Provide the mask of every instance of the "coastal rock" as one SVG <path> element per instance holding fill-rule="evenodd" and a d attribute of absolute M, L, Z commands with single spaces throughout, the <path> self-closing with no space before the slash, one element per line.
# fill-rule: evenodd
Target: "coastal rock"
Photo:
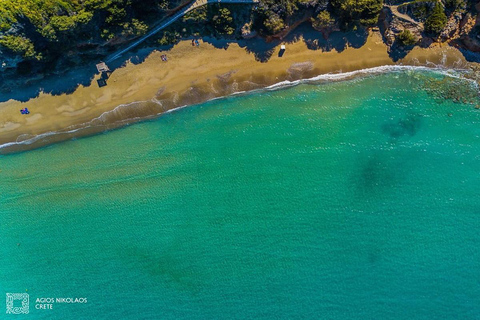
<path fill-rule="evenodd" d="M 451 16 L 450 16 L 444 29 L 441 33 L 439 37 L 440 41 L 446 41 L 455 37 L 456 36 L 458 36 L 460 28 L 459 27 L 462 20 L 462 15 L 460 12 L 456 12 Z"/>
<path fill-rule="evenodd" d="M 396 36 L 405 30 L 409 30 L 417 39 L 421 39 L 423 30 L 421 26 L 401 19 L 393 15 L 389 8 L 385 8 L 383 11 L 383 16 L 381 16 L 382 20 L 380 20 L 380 28 L 382 31 L 386 44 L 391 48 L 394 44 L 396 40 Z"/>
<path fill-rule="evenodd" d="M 17 67 L 17 66 L 23 59 L 22 57 L 18 55 L 12 56 L 5 53 L 0 50 L 0 72 L 4 72 L 9 69 L 13 69 Z"/>
<path fill-rule="evenodd" d="M 475 20 L 472 16 L 471 13 L 467 13 L 463 18 L 461 22 L 460 23 L 460 32 L 461 34 L 465 34 L 469 33 L 475 24 Z"/>
<path fill-rule="evenodd" d="M 480 13 L 477 17 L 473 17 L 469 12 L 463 19 L 460 24 L 459 40 L 455 42 L 457 45 L 463 48 L 473 52 L 480 52 L 480 42 L 479 35 L 474 32 L 474 28 L 480 25 Z"/>
<path fill-rule="evenodd" d="M 242 37 L 245 39 L 250 39 L 254 38 L 259 34 L 255 31 L 251 32 L 246 34 L 242 32 Z"/>
<path fill-rule="evenodd" d="M 427 17 L 429 12 L 434 8 L 437 1 L 433 0 L 431 1 L 412 1 L 398 6 L 398 11 L 401 13 L 406 14 L 412 18 L 418 21 L 424 22 Z"/>
<path fill-rule="evenodd" d="M 480 43 L 477 39 L 469 37 L 465 37 L 460 40 L 460 46 L 472 52 L 480 52 Z"/>
<path fill-rule="evenodd" d="M 251 39 L 257 36 L 257 32 L 253 30 L 252 29 L 252 22 L 250 22 L 246 24 L 241 28 L 241 33 L 243 38 L 246 39 Z"/>

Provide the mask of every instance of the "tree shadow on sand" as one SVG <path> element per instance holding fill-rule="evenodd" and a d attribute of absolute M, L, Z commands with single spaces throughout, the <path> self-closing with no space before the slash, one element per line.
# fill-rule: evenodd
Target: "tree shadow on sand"
<path fill-rule="evenodd" d="M 38 76 L 35 80 L 31 80 L 32 76 L 27 75 L 31 67 L 29 62 L 23 62 L 19 64 L 16 71 L 5 74 L 0 74 L 0 82 L 5 82 L 9 80 L 8 77 L 13 77 L 16 81 L 6 90 L 0 91 L 0 103 L 12 99 L 23 102 L 38 97 L 41 92 L 53 95 L 71 94 L 77 90 L 79 86 L 88 87 L 93 84 L 96 85 L 95 76 L 99 74 L 96 68 L 96 64 L 101 61 L 105 61 L 109 57 L 105 57 L 93 58 L 89 61 L 84 62 L 83 65 L 73 67 L 53 65 L 55 66 L 45 66 L 37 72 Z M 117 69 L 125 66 L 129 62 L 136 64 L 141 64 L 153 51 L 168 51 L 175 45 L 171 45 L 154 48 L 141 48 L 135 51 L 129 52 L 114 60 L 108 63 L 108 67 L 112 72 Z M 61 70 L 69 70 L 63 73 L 49 74 L 44 70 L 52 70 L 55 68 Z M 23 84 L 17 84 L 23 81 Z M 27 71 L 22 70 L 27 69 Z"/>
<path fill-rule="evenodd" d="M 97 85 L 94 79 L 98 72 L 95 65 L 102 60 L 106 61 L 109 57 L 104 57 L 85 62 L 82 66 L 60 68 L 62 67 L 56 65 L 46 66 L 35 72 L 38 76 L 35 80 L 31 74 L 32 67 L 30 62 L 23 62 L 18 65 L 17 69 L 7 73 L 0 73 L 0 82 L 4 84 L 4 89 L 0 91 L 0 103 L 5 102 L 11 99 L 23 102 L 29 101 L 30 99 L 38 97 L 42 92 L 53 95 L 71 94 L 77 90 L 79 86 L 88 87 L 92 85 Z M 273 54 L 276 46 L 281 42 L 277 41 L 269 43 L 262 39 L 241 40 L 239 41 L 225 40 L 217 40 L 206 36 L 202 41 L 212 44 L 215 48 L 222 49 L 227 49 L 232 43 L 236 43 L 250 53 L 254 54 L 256 61 L 267 62 Z M 128 52 L 113 61 L 108 62 L 108 67 L 112 72 L 119 68 L 123 67 L 129 62 L 135 64 L 140 64 L 144 62 L 149 55 L 156 51 L 168 51 L 174 47 L 176 43 L 170 45 L 152 48 L 153 47 L 142 48 Z M 68 71 L 62 73 L 48 74 L 48 70 L 54 69 L 63 69 Z"/>
<path fill-rule="evenodd" d="M 239 46 L 245 49 L 248 53 L 252 53 L 257 61 L 262 62 L 266 62 L 273 56 L 276 47 L 280 45 L 280 41 L 276 40 L 271 42 L 267 42 L 263 39 L 252 39 L 250 40 L 238 41 Z"/>
<path fill-rule="evenodd" d="M 410 51 L 414 48 L 414 45 L 408 46 L 403 46 L 398 43 L 398 41 L 395 41 L 388 52 L 390 58 L 395 62 L 396 62 L 406 57 Z"/>
<path fill-rule="evenodd" d="M 16 83 L 8 84 L 8 89 L 0 92 L 0 102 L 4 102 L 12 99 L 25 102 L 33 98 L 38 97 L 41 92 L 52 94 L 52 95 L 69 94 L 73 93 L 80 85 L 87 87 L 91 85 L 95 75 L 98 73 L 94 63 L 84 66 L 80 66 L 61 74 L 49 75 L 41 75 L 35 80 L 30 80 L 31 77 L 24 76 L 19 73 L 18 70 L 13 74 L 7 74 L 4 79 L 0 78 L 0 81 L 9 83 L 7 77 L 14 77 L 18 81 L 23 81 L 26 83 L 15 86 Z"/>
<path fill-rule="evenodd" d="M 246 40 L 233 40 L 217 39 L 209 37 L 205 37 L 201 39 L 203 42 L 208 43 L 219 49 L 228 49 L 229 46 L 234 43 L 240 47 L 245 49 L 249 53 L 253 54 L 255 56 L 255 60 L 261 62 L 266 62 L 273 56 L 276 47 L 280 44 L 279 40 L 268 42 L 263 39 L 259 38 L 255 38 Z"/>
<path fill-rule="evenodd" d="M 328 39 L 324 38 L 322 33 L 312 28 L 309 23 L 303 23 L 282 40 L 276 39 L 267 42 L 264 38 L 257 38 L 246 40 L 230 40 L 230 41 L 211 39 L 204 39 L 204 41 L 212 44 L 217 48 L 227 48 L 230 43 L 237 43 L 240 47 L 245 49 L 248 53 L 252 53 L 255 57 L 256 61 L 263 62 L 268 62 L 275 52 L 275 49 L 283 43 L 294 43 L 303 40 L 309 50 L 320 50 L 328 52 L 334 50 L 338 52 L 344 51 L 347 47 L 360 48 L 366 43 L 368 36 L 368 31 L 364 29 L 356 31 L 346 32 L 333 32 Z"/>
<path fill-rule="evenodd" d="M 354 31 L 342 32 L 338 31 L 330 33 L 326 40 L 322 33 L 312 28 L 309 23 L 303 23 L 286 37 L 283 41 L 290 42 L 296 42 L 302 39 L 309 50 L 320 50 L 323 52 L 328 52 L 334 50 L 338 52 L 344 51 L 347 47 L 360 48 L 366 43 L 368 36 L 368 29 L 361 29 Z"/>
<path fill-rule="evenodd" d="M 301 40 L 305 42 L 308 49 L 327 51 L 335 50 L 340 52 L 349 47 L 359 48 L 366 43 L 368 33 L 365 29 L 354 32 L 333 32 L 328 39 L 324 39 L 322 33 L 315 30 L 308 24 L 303 23 L 282 40 L 276 39 L 267 42 L 264 38 L 256 38 L 245 40 L 216 39 L 209 37 L 202 37 L 203 42 L 208 43 L 219 49 L 227 49 L 233 42 L 253 55 L 258 62 L 268 62 L 274 54 L 277 47 L 282 43 L 293 43 Z M 98 73 L 95 64 L 102 60 L 107 62 L 108 56 L 97 58 L 93 57 L 82 65 L 74 68 L 66 66 L 62 69 L 69 70 L 61 74 L 39 76 L 38 80 L 30 80 L 17 72 L 9 75 L 18 79 L 16 85 L 14 81 L 7 92 L 0 92 L 0 103 L 12 99 L 24 102 L 36 97 L 42 92 L 54 95 L 71 94 L 81 85 L 87 87 L 96 84 L 95 77 Z M 112 72 L 117 69 L 123 67 L 129 62 L 136 64 L 142 64 L 149 55 L 156 51 L 167 51 L 173 48 L 176 43 L 167 46 L 157 47 L 143 47 L 126 53 L 112 61 L 108 61 L 108 66 Z M 0 82 L 8 80 L 0 78 Z M 17 84 L 23 80 L 25 84 Z"/>

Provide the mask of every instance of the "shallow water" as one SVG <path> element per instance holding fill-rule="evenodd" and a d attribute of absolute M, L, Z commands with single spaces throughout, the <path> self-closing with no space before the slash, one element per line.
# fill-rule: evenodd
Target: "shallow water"
<path fill-rule="evenodd" d="M 352 319 L 478 319 L 480 315 L 480 208 L 480 113 L 470 105 L 445 101 L 431 93 L 431 79 L 440 79 L 444 76 L 430 72 L 411 71 L 390 73 L 335 83 L 309 85 L 218 100 L 167 114 L 158 119 L 88 138 L 63 143 L 30 152 L 0 157 L 0 292 L 29 292 L 31 314 L 17 319 Z M 44 297 L 87 297 L 87 304 L 53 304 L 53 310 L 37 310 L 35 300 Z"/>

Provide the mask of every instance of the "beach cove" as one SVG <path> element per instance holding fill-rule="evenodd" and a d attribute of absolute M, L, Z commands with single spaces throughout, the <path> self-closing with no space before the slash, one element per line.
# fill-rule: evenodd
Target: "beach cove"
<path fill-rule="evenodd" d="M 378 33 L 373 32 L 369 34 L 365 44 L 359 48 L 349 47 L 339 53 L 334 49 L 328 52 L 308 49 L 306 42 L 302 39 L 286 44 L 286 53 L 279 55 L 280 45 L 272 48 L 271 56 L 267 62 L 262 62 L 251 52 L 235 43 L 230 44 L 227 49 L 220 49 L 209 43 L 203 43 L 198 47 L 192 47 L 190 41 L 183 41 L 167 52 L 156 51 L 151 54 L 140 64 L 127 63 L 125 67 L 117 69 L 111 74 L 106 87 L 99 88 L 96 82 L 101 75 L 97 75 L 90 86 L 81 86 L 71 94 L 54 95 L 42 93 L 37 97 L 26 102 L 11 100 L 0 104 L 0 143 L 3 147 L 0 152 L 9 152 L 31 149 L 56 142 L 101 132 L 119 127 L 126 124 L 153 117 L 175 108 L 199 103 L 212 99 L 240 92 L 263 88 L 280 82 L 311 78 L 322 74 L 346 72 L 396 64 L 404 65 L 429 66 L 441 65 L 447 68 L 462 68 L 468 65 L 461 53 L 455 48 L 439 45 L 424 49 L 416 47 L 404 58 L 395 63 L 388 55 L 386 46 Z M 20 114 L 19 109 L 27 108 L 32 112 L 28 115 Z M 162 62 L 161 54 L 168 54 L 168 62 Z"/>

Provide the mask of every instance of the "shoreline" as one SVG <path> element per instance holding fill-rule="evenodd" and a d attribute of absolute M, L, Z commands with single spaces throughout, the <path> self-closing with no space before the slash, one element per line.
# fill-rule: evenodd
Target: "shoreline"
<path fill-rule="evenodd" d="M 303 38 L 288 44 L 284 56 L 279 55 L 279 45 L 274 47 L 268 62 L 259 62 L 252 54 L 238 44 L 232 44 L 226 49 L 217 49 L 213 44 L 202 43 L 200 48 L 192 48 L 190 41 L 182 41 L 167 52 L 154 51 L 140 64 L 128 63 L 111 74 L 106 87 L 100 88 L 96 85 L 97 75 L 89 86 L 81 86 L 71 94 L 63 94 L 58 96 L 42 93 L 38 97 L 22 103 L 14 100 L 0 103 L 0 154 L 20 152 L 71 139 L 95 134 L 115 129 L 132 123 L 156 118 L 167 112 L 171 112 L 177 109 L 236 94 L 248 93 L 261 89 L 270 89 L 301 80 L 312 82 L 321 77 L 343 77 L 350 72 L 357 74 L 369 69 L 381 67 L 425 67 L 432 66 L 461 69 L 473 64 L 466 61 L 460 51 L 452 47 L 437 45 L 427 49 L 415 48 L 404 58 L 395 63 L 388 55 L 387 48 L 378 33 L 370 33 L 365 44 L 359 48 L 348 47 L 340 52 L 308 49 Z M 18 110 L 27 107 L 32 113 L 27 116 L 21 115 Z M 166 54 L 170 57 L 167 63 L 161 61 L 161 54 Z"/>

